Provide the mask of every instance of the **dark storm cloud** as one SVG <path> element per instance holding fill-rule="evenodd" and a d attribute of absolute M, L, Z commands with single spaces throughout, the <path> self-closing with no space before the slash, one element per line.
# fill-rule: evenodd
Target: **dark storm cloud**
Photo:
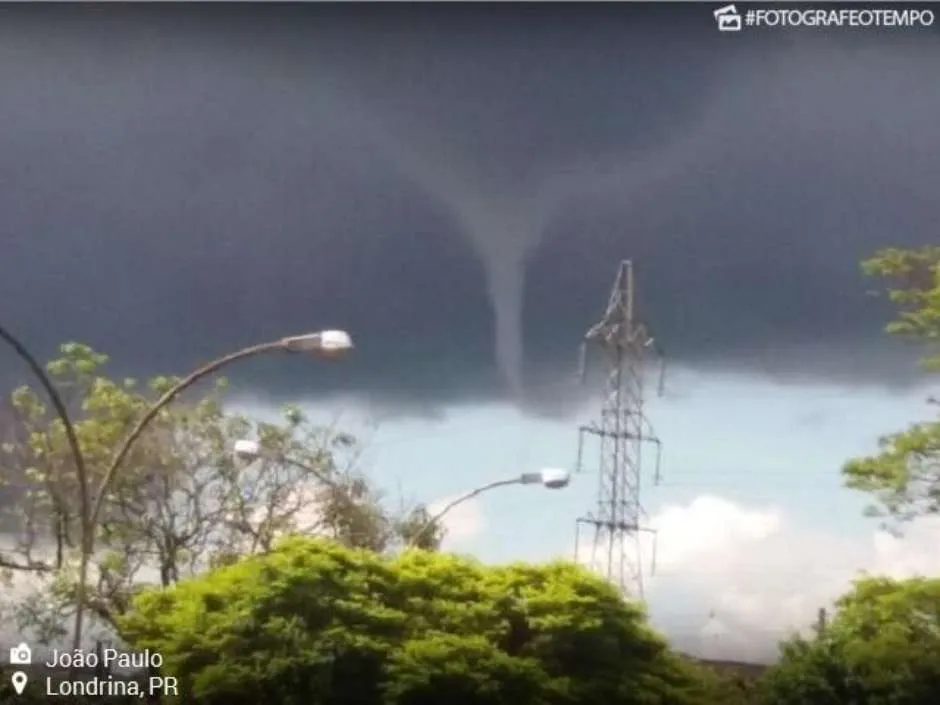
<path fill-rule="evenodd" d="M 667 179 L 616 198 L 586 200 L 552 225 L 530 266 L 529 295 L 533 302 L 559 287 L 567 293 L 553 313 L 532 305 L 528 328 L 533 351 L 556 336 L 553 321 L 588 317 L 600 293 L 595 283 L 611 270 L 611 257 L 617 247 L 638 262 L 643 311 L 673 356 L 697 365 L 747 370 L 783 378 L 885 381 L 907 373 L 909 360 L 879 335 L 886 310 L 865 293 L 875 285 L 861 278 L 857 261 L 883 245 L 936 243 L 939 208 L 932 185 L 940 178 L 940 139 L 931 126 L 940 114 L 940 96 L 929 90 L 928 51 L 921 45 L 884 42 L 852 45 L 805 41 L 767 60 L 739 67 L 726 94 L 715 102 L 688 149 L 659 156 L 677 164 Z M 567 262 L 567 278 L 558 262 Z"/>
<path fill-rule="evenodd" d="M 63 339 L 82 339 L 112 354 L 121 372 L 181 371 L 230 348 L 312 328 L 335 326 L 352 330 L 361 348 L 348 366 L 330 368 L 271 358 L 230 370 L 237 384 L 281 397 L 307 397 L 334 390 L 355 390 L 386 404 L 422 405 L 493 398 L 504 392 L 496 360 L 511 368 L 520 321 L 530 391 L 569 374 L 581 334 L 601 315 L 617 259 L 633 256 L 640 272 L 644 309 L 675 361 L 778 374 L 873 373 L 884 360 L 877 313 L 856 274 L 856 259 L 882 243 L 930 241 L 938 214 L 932 186 L 940 176 L 935 126 L 940 106 L 930 69 L 938 51 L 913 37 L 902 43 L 870 35 L 840 44 L 718 34 L 703 7 L 649 9 L 624 6 L 307 6 L 197 8 L 167 7 L 15 8 L 0 27 L 0 289 L 5 323 L 44 355 Z M 520 253 L 528 259 L 523 316 L 516 321 L 511 283 L 492 272 Z M 502 353 L 495 357 L 493 297 L 498 300 Z"/>

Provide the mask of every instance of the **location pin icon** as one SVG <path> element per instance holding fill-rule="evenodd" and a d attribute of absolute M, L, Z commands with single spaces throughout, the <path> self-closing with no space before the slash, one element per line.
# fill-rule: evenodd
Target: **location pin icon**
<path fill-rule="evenodd" d="M 16 671 L 11 678 L 12 684 L 17 694 L 22 694 L 28 681 L 28 677 L 26 673 L 21 671 Z"/>

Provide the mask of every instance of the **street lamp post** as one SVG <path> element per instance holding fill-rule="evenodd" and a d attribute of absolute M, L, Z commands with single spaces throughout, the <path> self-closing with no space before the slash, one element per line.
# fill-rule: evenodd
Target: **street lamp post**
<path fill-rule="evenodd" d="M 73 647 L 80 650 L 87 589 L 87 576 L 90 562 L 94 549 L 94 531 L 109 487 L 133 445 L 147 427 L 165 407 L 184 391 L 199 381 L 231 363 L 272 351 L 284 351 L 294 353 L 311 353 L 327 359 L 337 359 L 351 351 L 354 346 L 349 333 L 339 330 L 325 330 L 318 332 L 285 338 L 245 348 L 219 358 L 200 367 L 163 394 L 148 410 L 133 428 L 115 454 L 100 483 L 89 511 L 83 514 L 82 543 L 76 601 L 75 631 Z"/>
<path fill-rule="evenodd" d="M 570 473 L 562 469 L 547 468 L 538 472 L 526 473 L 516 477 L 492 482 L 463 494 L 450 502 L 434 515 L 418 530 L 409 543 L 409 548 L 416 547 L 420 540 L 450 512 L 459 505 L 481 494 L 496 488 L 513 485 L 540 485 L 548 489 L 561 489 L 570 485 Z M 307 464 L 283 455 L 274 455 L 267 452 L 258 441 L 250 439 L 240 439 L 234 445 L 233 452 L 236 457 L 247 462 L 252 462 L 265 459 L 279 461 L 310 472 L 325 485 L 334 489 L 343 489 L 338 483 L 315 468 Z"/>
<path fill-rule="evenodd" d="M 570 483 L 570 474 L 566 471 L 558 469 L 547 468 L 535 473 L 525 473 L 517 477 L 495 481 L 479 487 L 464 494 L 451 501 L 425 523 L 412 538 L 409 544 L 409 548 L 414 548 L 425 535 L 441 522 L 443 518 L 457 506 L 484 493 L 497 488 L 514 485 L 540 485 L 548 489 L 561 489 L 567 487 Z"/>

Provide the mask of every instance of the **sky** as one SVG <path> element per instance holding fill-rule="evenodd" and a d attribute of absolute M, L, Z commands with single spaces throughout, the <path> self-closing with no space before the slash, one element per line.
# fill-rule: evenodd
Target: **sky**
<path fill-rule="evenodd" d="M 650 523 L 658 528 L 656 572 L 646 587 L 652 618 L 684 649 L 731 655 L 767 653 L 786 630 L 804 626 L 859 571 L 938 571 L 937 527 L 925 522 L 893 540 L 862 516 L 865 499 L 840 488 L 839 469 L 847 458 L 873 450 L 878 436 L 924 417 L 931 383 L 916 370 L 917 350 L 882 335 L 889 311 L 859 272 L 858 261 L 883 246 L 932 243 L 940 210 L 932 185 L 940 179 L 935 30 L 718 32 L 707 5 L 526 5 L 20 6 L 8 9 L 0 30 L 0 295 L 4 324 L 43 358 L 64 340 L 81 340 L 111 355 L 114 374 L 177 373 L 242 346 L 321 328 L 346 328 L 358 343 L 354 357 L 334 367 L 271 355 L 230 368 L 234 407 L 264 416 L 289 401 L 324 419 L 338 416 L 368 442 L 367 468 L 380 484 L 417 500 L 439 502 L 483 483 L 546 466 L 576 469 L 578 427 L 599 414 L 601 361 L 593 358 L 583 384 L 577 381 L 578 348 L 585 331 L 601 318 L 619 261 L 629 257 L 636 267 L 638 307 L 669 359 L 666 392 L 646 408 L 663 446 L 663 482 L 645 493 Z M 480 497 L 453 514 L 447 546 L 492 561 L 575 556 L 574 518 L 590 511 L 599 478 L 589 465 L 564 492 L 512 487 Z M 12 355 L 0 363 L 2 385 L 21 383 L 26 373 Z"/>

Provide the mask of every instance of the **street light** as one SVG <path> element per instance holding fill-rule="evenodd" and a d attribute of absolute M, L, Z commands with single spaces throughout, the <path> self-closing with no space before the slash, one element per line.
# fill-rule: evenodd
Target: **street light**
<path fill-rule="evenodd" d="M 291 352 L 302 352 L 315 353 L 322 357 L 331 358 L 341 357 L 353 349 L 354 345 L 350 336 L 346 331 L 338 330 L 325 330 L 320 332 L 285 338 L 280 341 L 284 348 Z"/>
<path fill-rule="evenodd" d="M 90 559 L 94 549 L 94 532 L 107 490 L 134 443 L 159 412 L 182 392 L 200 380 L 232 362 L 266 352 L 278 350 L 294 353 L 311 353 L 326 359 L 339 359 L 354 349 L 352 338 L 345 330 L 327 330 L 284 338 L 243 349 L 213 361 L 194 371 L 155 402 L 130 433 L 113 458 L 92 500 L 84 459 L 74 427 L 62 398 L 40 363 L 12 333 L 0 326 L 0 336 L 30 368 L 47 394 L 57 415 L 62 422 L 69 447 L 75 463 L 78 483 L 81 524 L 81 554 L 76 599 L 75 630 L 73 648 L 80 649 L 87 592 L 87 577 Z"/>
<path fill-rule="evenodd" d="M 199 368 L 169 390 L 153 404 L 129 434 L 115 456 L 101 483 L 102 488 L 97 495 L 91 514 L 91 525 L 96 523 L 105 494 L 105 490 L 109 485 L 133 444 L 139 437 L 148 424 L 156 417 L 159 412 L 181 393 L 205 377 L 236 361 L 268 352 L 280 350 L 295 353 L 312 353 L 328 359 L 336 359 L 350 352 L 354 347 L 350 335 L 344 331 L 336 330 L 326 330 L 319 332 L 285 338 L 245 348 L 215 360 Z"/>
<path fill-rule="evenodd" d="M 89 512 L 82 515 L 82 546 L 76 602 L 74 649 L 80 649 L 87 589 L 86 584 L 90 560 L 94 549 L 94 532 L 108 488 L 133 445 L 148 425 L 155 419 L 159 412 L 184 391 L 199 381 L 231 363 L 250 357 L 273 351 L 283 351 L 293 353 L 311 353 L 326 359 L 338 359 L 349 353 L 354 347 L 351 336 L 343 330 L 325 330 L 311 333 L 283 338 L 242 349 L 214 360 L 197 369 L 166 392 L 153 404 L 133 428 L 115 454 L 101 481 Z"/>
<path fill-rule="evenodd" d="M 567 487 L 570 483 L 570 473 L 564 470 L 552 468 L 547 468 L 538 472 L 526 473 L 514 478 L 495 481 L 470 491 L 451 501 L 427 521 L 411 539 L 408 547 L 413 547 L 430 531 L 441 522 L 444 517 L 457 506 L 486 492 L 496 488 L 513 485 L 533 485 L 538 484 L 548 489 L 561 489 Z"/>
<path fill-rule="evenodd" d="M 246 439 L 242 439 L 235 442 L 233 450 L 235 456 L 239 459 L 248 462 L 253 462 L 261 458 L 262 452 L 260 445 L 257 441 Z"/>

